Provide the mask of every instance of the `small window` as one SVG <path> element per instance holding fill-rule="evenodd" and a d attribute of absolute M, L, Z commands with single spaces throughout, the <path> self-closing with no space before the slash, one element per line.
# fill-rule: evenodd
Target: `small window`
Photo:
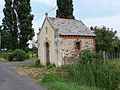
<path fill-rule="evenodd" d="M 48 27 L 46 27 L 46 35 L 48 32 Z"/>
<path fill-rule="evenodd" d="M 80 50 L 80 42 L 76 42 L 75 44 L 75 48 L 76 50 Z"/>

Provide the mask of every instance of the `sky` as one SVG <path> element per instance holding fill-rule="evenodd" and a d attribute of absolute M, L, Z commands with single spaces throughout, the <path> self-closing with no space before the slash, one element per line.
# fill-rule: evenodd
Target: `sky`
<path fill-rule="evenodd" d="M 110 28 L 114 28 L 112 29 L 117 31 L 117 36 L 119 36 L 120 38 L 120 0 L 73 0 L 74 10 L 74 15 L 76 19 L 81 20 L 85 23 L 87 27 L 94 26 L 98 26 L 100 27 L 104 25 L 105 26 L 109 27 Z M 56 8 L 57 10 L 56 0 L 31 0 L 31 2 L 32 12 L 30 13 L 34 14 L 33 27 L 35 29 L 35 33 L 37 33 L 42 24 L 45 17 L 45 12 L 50 12 L 47 14 L 51 17 L 55 17 L 56 15 Z M 4 16 L 2 12 L 4 7 L 4 0 L 0 0 L 0 13 L 1 11 L 0 18 L 0 24 L 2 21 L 3 16 Z M 53 9 L 52 11 L 50 10 Z M 35 38 L 36 40 L 36 37 Z"/>

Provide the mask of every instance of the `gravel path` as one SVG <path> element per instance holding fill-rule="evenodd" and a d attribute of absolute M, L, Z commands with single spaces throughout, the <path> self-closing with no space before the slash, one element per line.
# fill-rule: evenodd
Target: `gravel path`
<path fill-rule="evenodd" d="M 0 90 L 48 90 L 43 88 L 44 87 L 41 87 L 37 84 L 31 80 L 23 76 L 22 76 L 15 72 L 15 67 L 21 64 L 28 64 L 29 62 L 30 61 L 26 61 L 24 62 L 10 62 L 12 63 L 8 62 L 0 62 Z"/>

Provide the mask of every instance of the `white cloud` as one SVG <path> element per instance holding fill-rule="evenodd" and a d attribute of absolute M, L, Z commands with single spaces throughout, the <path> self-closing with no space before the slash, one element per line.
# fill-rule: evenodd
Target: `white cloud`
<path fill-rule="evenodd" d="M 0 24 L 1 24 L 3 17 L 3 12 L 4 4 L 4 0 L 0 0 L 0 13 L 1 11 L 0 18 Z"/>
<path fill-rule="evenodd" d="M 41 3 L 51 6 L 56 5 L 56 0 L 30 0 L 33 2 Z"/>
<path fill-rule="evenodd" d="M 120 36 L 120 15 L 115 15 L 113 16 L 105 17 L 91 18 L 84 20 L 87 25 L 87 26 L 91 27 L 89 26 L 100 26 L 104 25 L 110 28 L 114 28 L 112 29 L 115 30 L 118 32 L 117 35 Z"/>
<path fill-rule="evenodd" d="M 86 4 L 87 5 L 91 5 L 95 6 L 96 4 L 96 6 L 103 5 L 100 7 L 107 6 L 115 6 L 119 5 L 120 1 L 120 0 L 80 0 L 79 3 L 83 3 L 85 5 Z M 75 0 L 74 0 L 74 1 L 78 2 Z"/>
<path fill-rule="evenodd" d="M 0 4 L 4 4 L 4 0 L 0 0 Z"/>

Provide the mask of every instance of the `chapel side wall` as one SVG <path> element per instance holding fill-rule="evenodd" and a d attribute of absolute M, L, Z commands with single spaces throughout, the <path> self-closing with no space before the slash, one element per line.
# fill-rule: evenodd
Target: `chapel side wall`
<path fill-rule="evenodd" d="M 55 36 L 54 32 L 55 34 L 54 30 L 49 23 L 50 22 L 46 19 L 40 33 L 38 38 L 40 39 L 38 39 L 40 44 L 38 52 L 38 57 L 40 60 L 42 65 L 46 65 L 46 60 L 45 56 L 46 58 L 45 53 L 45 42 L 47 41 L 50 45 L 50 60 L 51 64 L 56 64 L 57 63 L 56 59 L 55 48 Z M 46 26 L 48 30 L 47 31 L 46 33 Z"/>
<path fill-rule="evenodd" d="M 83 38 L 77 39 L 71 39 L 67 38 L 65 39 L 64 37 L 63 42 L 62 48 L 63 54 L 63 56 L 69 55 L 71 53 L 75 51 L 75 42 L 79 41 L 80 43 L 80 51 L 87 49 L 94 50 L 95 50 L 95 39 L 92 38 L 88 39 L 81 39 Z"/>

